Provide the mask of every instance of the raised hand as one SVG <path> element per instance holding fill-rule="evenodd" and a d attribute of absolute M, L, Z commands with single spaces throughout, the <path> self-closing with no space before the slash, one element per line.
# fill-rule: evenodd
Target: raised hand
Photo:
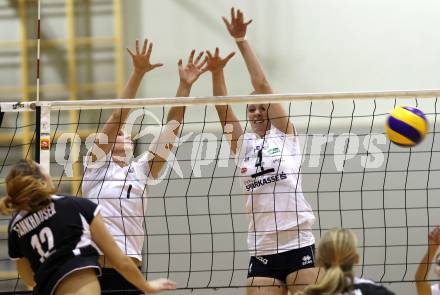
<path fill-rule="evenodd" d="M 136 53 L 133 53 L 128 47 L 127 50 L 130 55 L 132 59 L 133 65 L 135 72 L 142 74 L 144 74 L 158 67 L 160 67 L 164 65 L 161 63 L 152 64 L 150 61 L 151 54 L 152 52 L 153 44 L 151 41 L 148 45 L 148 39 L 145 39 L 143 45 L 142 50 L 140 50 L 140 47 L 139 40 L 136 40 L 136 47 L 135 49 Z"/>
<path fill-rule="evenodd" d="M 180 82 L 186 85 L 190 86 L 198 79 L 200 75 L 208 70 L 203 68 L 207 61 L 207 57 L 201 62 L 204 52 L 201 52 L 193 62 L 195 51 L 196 50 L 192 50 L 190 55 L 186 66 L 184 66 L 181 59 L 179 60 L 178 64 L 178 68 L 179 72 Z"/>
<path fill-rule="evenodd" d="M 172 290 L 176 289 L 176 284 L 173 282 L 167 279 L 155 279 L 157 280 L 148 281 L 148 287 L 144 291 L 148 293 L 156 293 L 165 290 Z"/>
<path fill-rule="evenodd" d="M 219 50 L 218 46 L 215 50 L 214 56 L 208 49 L 206 52 L 207 53 L 206 66 L 204 69 L 214 73 L 221 71 L 235 54 L 235 52 L 232 52 L 227 56 L 225 58 L 221 58 L 219 54 Z"/>
<path fill-rule="evenodd" d="M 231 8 L 231 22 L 228 21 L 226 17 L 222 17 L 227 29 L 232 37 L 237 38 L 242 38 L 246 36 L 247 26 L 253 21 L 251 20 L 245 22 L 243 13 L 239 10 L 238 9 L 235 13 L 235 8 Z"/>
<path fill-rule="evenodd" d="M 440 227 L 436 227 L 430 232 L 428 236 L 428 240 L 430 245 L 440 245 Z"/>

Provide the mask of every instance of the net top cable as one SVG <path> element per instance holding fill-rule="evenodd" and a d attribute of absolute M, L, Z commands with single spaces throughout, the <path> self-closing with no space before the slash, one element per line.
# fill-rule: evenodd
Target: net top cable
<path fill-rule="evenodd" d="M 440 96 L 440 90 L 418 90 L 400 91 L 357 92 L 337 93 L 310 93 L 288 94 L 239 95 L 222 96 L 176 97 L 138 98 L 128 100 L 118 98 L 114 99 L 94 100 L 56 101 L 45 101 L 20 103 L 14 102 L 5 102 L 0 104 L 2 111 L 18 111 L 31 110 L 38 106 L 48 107 L 52 110 L 70 110 L 93 109 L 133 108 L 137 107 L 158 106 L 179 106 L 214 105 L 236 104 L 267 103 L 286 102 L 296 100 L 307 100 L 311 101 L 318 100 L 361 99 L 414 98 L 431 98 Z"/>

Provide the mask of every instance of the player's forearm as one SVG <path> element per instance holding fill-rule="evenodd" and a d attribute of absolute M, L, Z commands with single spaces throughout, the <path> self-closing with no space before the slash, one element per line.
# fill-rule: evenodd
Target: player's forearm
<path fill-rule="evenodd" d="M 227 95 L 227 90 L 223 71 L 217 71 L 219 72 L 214 72 L 212 73 L 213 95 L 216 96 L 223 96 Z M 218 114 L 222 127 L 231 120 L 235 119 L 235 115 L 232 112 L 232 108 L 228 105 L 216 105 L 216 110 Z"/>
<path fill-rule="evenodd" d="M 177 107 L 172 107 L 169 111 L 167 117 L 167 123 L 175 121 L 182 123 L 184 116 L 184 115 L 186 108 L 185 106 L 179 106 Z"/>
<path fill-rule="evenodd" d="M 253 86 L 256 91 L 261 92 L 268 92 L 270 87 L 263 69 L 257 57 L 253 51 L 248 41 L 244 40 L 245 41 L 237 42 L 237 45 L 242 55 L 248 70 L 251 80 Z"/>
<path fill-rule="evenodd" d="M 131 99 L 129 98 L 134 98 L 145 74 L 144 72 L 138 71 L 134 68 L 123 90 L 122 94 L 122 98 Z"/>
<path fill-rule="evenodd" d="M 231 106 L 229 105 L 215 105 L 216 109 L 222 128 L 224 134 L 225 134 L 228 141 L 230 145 L 231 152 L 236 155 L 237 145 L 239 139 L 243 132 L 241 125 L 239 121 L 235 115 Z"/>
<path fill-rule="evenodd" d="M 142 274 L 140 270 L 138 268 L 130 258 L 126 256 L 124 259 L 124 261 L 115 265 L 116 270 L 126 279 L 137 288 L 141 290 L 145 290 L 146 284 L 145 279 Z"/>
<path fill-rule="evenodd" d="M 121 98 L 130 99 L 134 98 L 136 95 L 145 73 L 137 71 L 138 70 L 134 69 L 133 70 L 123 90 Z M 112 114 L 111 123 L 125 123 L 125 121 L 127 117 L 129 112 L 129 108 L 126 108 L 122 109 L 118 109 L 114 110 Z"/>
<path fill-rule="evenodd" d="M 177 135 L 178 132 L 181 124 L 183 120 L 186 107 L 184 106 L 180 106 L 178 107 L 172 107 L 169 111 L 167 118 L 167 127 L 165 128 L 169 128 L 173 129 L 174 134 Z M 182 81 L 180 81 L 178 88 L 176 92 L 176 97 L 187 97 L 189 96 L 191 91 L 192 85 L 186 83 Z M 175 124 L 179 124 L 176 127 Z"/>
<path fill-rule="evenodd" d="M 180 81 L 178 88 L 176 92 L 176 97 L 187 97 L 189 96 L 191 91 L 192 85 L 190 85 L 184 82 Z"/>
<path fill-rule="evenodd" d="M 431 266 L 431 262 L 436 253 L 439 246 L 440 245 L 428 245 L 428 250 L 422 259 L 416 271 L 415 276 L 416 281 L 425 280 Z"/>
<path fill-rule="evenodd" d="M 220 71 L 214 72 L 212 74 L 213 96 L 226 96 L 227 94 L 227 89 L 223 70 Z"/>
<path fill-rule="evenodd" d="M 285 109 L 284 108 L 280 103 L 273 103 L 268 105 L 267 114 L 268 112 L 268 118 L 270 119 L 272 123 L 276 125 L 280 125 L 280 127 L 276 127 L 281 130 L 286 128 L 287 123 L 288 124 L 289 120 L 289 116 Z"/>
<path fill-rule="evenodd" d="M 169 129 L 171 129 L 176 137 L 178 132 L 183 121 L 184 115 L 186 108 L 185 106 L 180 106 L 176 107 L 173 107 L 169 110 L 167 118 L 167 122 L 165 128 L 169 130 L 165 130 L 164 134 L 170 134 Z"/>
<path fill-rule="evenodd" d="M 225 124 L 230 123 L 236 123 L 240 122 L 238 120 L 233 112 L 232 107 L 229 105 L 216 105 L 215 107 L 220 121 L 223 127 L 224 127 Z"/>

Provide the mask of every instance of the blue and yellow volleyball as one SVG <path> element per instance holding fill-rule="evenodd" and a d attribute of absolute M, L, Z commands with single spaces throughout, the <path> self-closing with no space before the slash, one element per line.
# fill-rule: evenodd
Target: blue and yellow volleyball
<path fill-rule="evenodd" d="M 394 109 L 389 116 L 386 123 L 385 130 L 388 137 L 392 142 L 400 146 L 410 147 L 418 144 L 424 139 L 428 130 L 428 122 L 424 113 L 416 107 L 408 106 L 402 106 Z"/>

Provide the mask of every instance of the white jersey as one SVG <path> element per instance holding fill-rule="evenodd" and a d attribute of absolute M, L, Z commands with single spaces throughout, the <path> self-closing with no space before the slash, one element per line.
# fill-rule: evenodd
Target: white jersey
<path fill-rule="evenodd" d="M 439 284 L 432 284 L 431 287 L 431 294 L 434 295 L 440 295 L 440 293 Z"/>
<path fill-rule="evenodd" d="M 147 193 L 147 181 L 145 177 L 149 175 L 148 152 L 143 157 L 127 166 L 123 167 L 114 162 L 109 154 L 103 159 L 88 163 L 90 155 L 86 156 L 84 160 L 84 176 L 82 186 L 82 194 L 89 199 L 101 206 L 101 213 L 110 232 L 122 251 L 129 256 L 142 260 L 142 251 L 145 233 L 144 232 L 144 215 L 147 203 L 146 197 Z"/>
<path fill-rule="evenodd" d="M 305 199 L 302 191 L 300 174 L 301 154 L 297 137 L 293 135 L 287 135 L 274 127 L 272 127 L 263 139 L 252 133 L 246 133 L 243 138 L 243 143 L 240 149 L 240 165 L 238 171 L 244 192 L 247 196 L 246 207 L 250 220 L 249 226 L 248 244 L 250 251 L 258 250 L 257 256 L 278 253 L 310 245 L 315 242 L 311 229 L 315 219 L 311 207 Z"/>

